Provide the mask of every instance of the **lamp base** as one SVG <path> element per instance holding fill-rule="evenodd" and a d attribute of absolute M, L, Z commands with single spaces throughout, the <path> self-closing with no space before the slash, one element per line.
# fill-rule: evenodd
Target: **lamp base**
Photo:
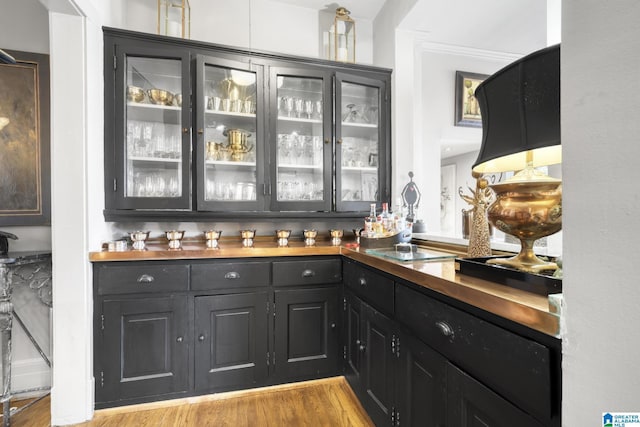
<path fill-rule="evenodd" d="M 558 269 L 557 263 L 545 261 L 536 256 L 532 248 L 535 240 L 521 239 L 521 250 L 519 254 L 513 257 L 505 259 L 501 258 L 488 260 L 487 264 L 501 265 L 532 273 L 539 273 L 543 271 L 554 271 Z"/>

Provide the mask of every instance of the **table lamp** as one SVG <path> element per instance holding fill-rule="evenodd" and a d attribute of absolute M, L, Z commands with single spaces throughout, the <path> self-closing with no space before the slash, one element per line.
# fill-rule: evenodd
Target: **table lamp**
<path fill-rule="evenodd" d="M 553 234 L 561 229 L 562 199 L 561 181 L 550 177 L 534 168 L 561 163 L 560 114 L 560 45 L 554 45 L 527 55 L 495 73 L 478 86 L 475 95 L 480 105 L 483 130 L 482 147 L 472 170 L 483 174 L 513 171 L 517 173 L 506 181 L 491 185 L 496 194 L 496 200 L 488 209 L 488 220 L 498 229 L 519 239 L 522 248 L 517 256 L 507 259 L 493 259 L 488 262 L 539 274 L 542 270 L 553 270 L 557 268 L 555 263 L 543 261 L 534 254 L 533 247 L 535 240 Z"/>

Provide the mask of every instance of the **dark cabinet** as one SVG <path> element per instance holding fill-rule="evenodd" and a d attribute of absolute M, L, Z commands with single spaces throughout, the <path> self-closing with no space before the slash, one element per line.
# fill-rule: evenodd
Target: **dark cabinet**
<path fill-rule="evenodd" d="M 195 389 L 201 391 L 226 390 L 239 387 L 250 387 L 265 381 L 268 374 L 267 356 L 268 352 L 268 329 L 267 324 L 268 292 L 254 292 L 242 294 L 199 296 L 195 296 Z"/>
<path fill-rule="evenodd" d="M 542 427 L 543 425 L 530 416 L 507 401 L 488 388 L 453 365 L 449 364 L 447 371 L 447 386 L 448 390 L 447 417 L 449 427 L 474 427 L 478 426 L 491 427 Z"/>
<path fill-rule="evenodd" d="M 146 297 L 143 305 L 138 299 L 106 299 L 102 304 L 100 323 L 101 342 L 96 357 L 101 368 L 96 379 L 96 401 L 113 401 L 144 396 L 158 396 L 187 391 L 190 385 L 189 368 L 191 334 L 189 327 L 187 301 L 186 296 L 168 296 L 164 297 Z"/>
<path fill-rule="evenodd" d="M 395 375 L 397 330 L 393 321 L 367 304 L 351 293 L 347 293 L 344 302 L 346 310 L 345 327 L 347 340 L 344 349 L 344 353 L 346 364 L 346 378 L 360 399 L 367 412 L 376 425 L 390 425 L 392 419 L 395 399 L 394 391 Z"/>
<path fill-rule="evenodd" d="M 228 217 L 282 217 L 301 218 L 310 213 L 319 218 L 344 217 L 361 218 L 371 203 L 389 202 L 390 193 L 390 70 L 255 52 L 105 28 L 105 218 L 109 220 L 140 219 L 202 219 Z"/>
<path fill-rule="evenodd" d="M 402 332 L 398 344 L 399 362 L 397 371 L 396 394 L 397 420 L 396 424 L 402 426 L 431 427 L 445 427 L 446 423 L 447 394 L 447 362 L 445 358 L 410 334 Z"/>
<path fill-rule="evenodd" d="M 337 373 L 339 358 L 339 312 L 338 308 L 339 292 L 336 286 L 322 288 L 300 289 L 284 289 L 275 291 L 275 310 L 274 365 L 275 375 L 278 380 L 289 380 L 328 376 Z"/>
<path fill-rule="evenodd" d="M 480 426 L 492 427 L 521 426 L 559 426 L 559 377 L 554 380 L 553 372 L 559 372 L 559 350 L 519 335 L 422 293 L 417 286 L 392 280 L 384 273 L 350 260 L 344 260 L 345 296 L 343 302 L 344 371 L 347 379 L 375 424 L 379 426 L 461 427 Z M 390 292 L 395 296 L 385 297 Z"/>
<path fill-rule="evenodd" d="M 340 284 L 342 280 L 341 259 L 335 256 L 268 258 L 198 260 L 111 262 L 94 264 L 94 365 L 96 381 L 96 408 L 283 383 L 290 381 L 321 378 L 338 374 L 340 366 Z"/>

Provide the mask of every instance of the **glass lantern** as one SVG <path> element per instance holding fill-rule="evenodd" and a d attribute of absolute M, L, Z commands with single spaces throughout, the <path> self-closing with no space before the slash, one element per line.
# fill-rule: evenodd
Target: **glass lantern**
<path fill-rule="evenodd" d="M 189 0 L 158 0 L 157 30 L 158 34 L 163 35 L 190 39 L 190 5 Z"/>
<path fill-rule="evenodd" d="M 329 32 L 329 59 L 342 62 L 355 62 L 355 48 L 356 44 L 355 21 L 349 16 L 350 11 L 343 7 L 336 8 L 336 14 L 333 23 Z"/>

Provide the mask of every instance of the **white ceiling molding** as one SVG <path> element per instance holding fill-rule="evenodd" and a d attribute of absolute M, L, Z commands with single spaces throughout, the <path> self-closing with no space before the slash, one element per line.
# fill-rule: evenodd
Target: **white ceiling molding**
<path fill-rule="evenodd" d="M 416 50 L 419 52 L 423 52 L 449 54 L 481 59 L 498 60 L 509 62 L 513 62 L 526 54 L 520 54 L 503 52 L 479 49 L 453 45 L 432 42 L 416 39 Z M 420 38 L 424 38 L 423 33 Z"/>

